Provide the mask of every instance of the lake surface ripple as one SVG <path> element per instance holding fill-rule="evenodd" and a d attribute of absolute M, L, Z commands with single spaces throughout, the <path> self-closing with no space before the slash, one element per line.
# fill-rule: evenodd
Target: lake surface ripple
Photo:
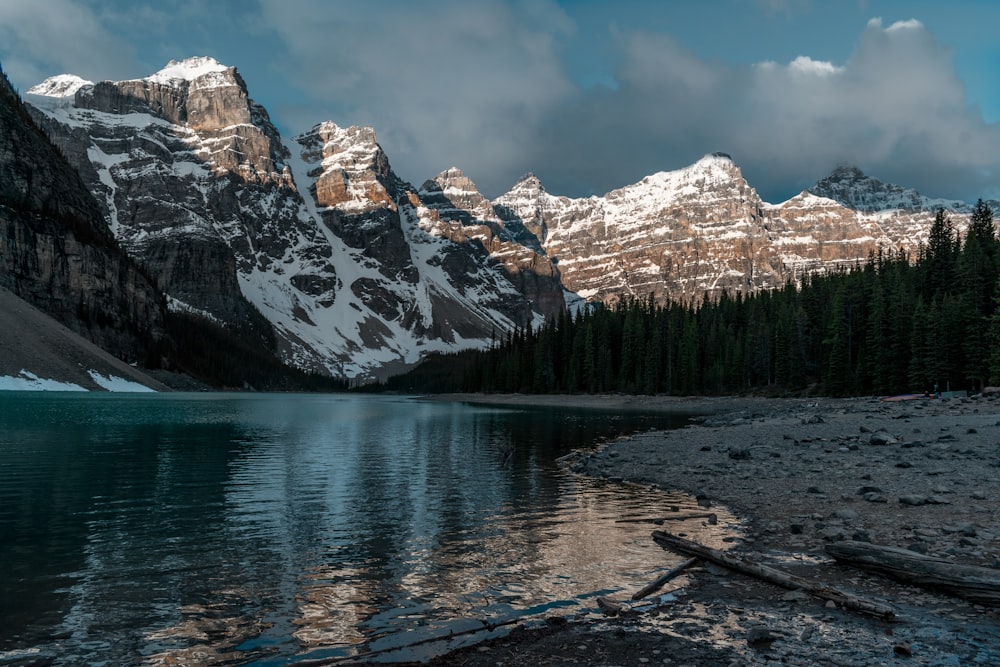
<path fill-rule="evenodd" d="M 616 519 L 696 509 L 691 497 L 578 478 L 559 466 L 557 457 L 636 430 L 681 426 L 686 415 L 562 409 L 508 409 L 387 397 L 340 395 L 180 394 L 137 395 L 0 392 L 0 664 L 111 665 L 278 665 L 384 649 L 521 616 L 569 615 L 593 608 L 596 596 L 635 591 L 677 560 L 652 543 L 650 524 L 616 523 Z M 380 660 L 420 660 L 450 647 L 444 642 L 388 652 Z"/>

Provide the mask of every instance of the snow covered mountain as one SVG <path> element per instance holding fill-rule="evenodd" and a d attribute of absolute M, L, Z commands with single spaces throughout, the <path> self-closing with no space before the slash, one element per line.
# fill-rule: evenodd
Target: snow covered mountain
<path fill-rule="evenodd" d="M 171 308 L 196 311 L 267 344 L 270 338 L 283 360 L 300 368 L 350 377 L 378 375 L 416 363 L 426 352 L 486 345 L 494 332 L 523 326 L 562 306 L 561 295 L 544 310 L 523 296 L 482 243 L 458 229 L 442 230 L 436 214 L 421 204 L 415 190 L 394 175 L 370 128 L 341 128 L 326 122 L 292 141 L 283 141 L 264 108 L 253 101 L 239 72 L 208 57 L 175 62 L 145 79 L 91 83 L 64 74 L 29 89 L 26 99 L 36 110 L 36 119 L 80 173 L 101 204 L 110 227 L 122 247 L 145 267 L 170 299 Z"/>
<path fill-rule="evenodd" d="M 205 57 L 175 62 L 143 80 L 92 83 L 69 75 L 54 77 L 27 91 L 37 121 L 79 171 L 96 197 L 119 244 L 146 268 L 169 298 L 171 308 L 197 311 L 274 347 L 286 362 L 301 368 L 350 377 L 385 376 L 418 362 L 426 353 L 487 345 L 493 335 L 546 317 L 579 300 L 614 303 L 624 298 L 693 301 L 725 291 L 752 291 L 780 286 L 805 274 L 864 260 L 879 247 L 913 250 L 925 239 L 937 208 L 944 208 L 961 230 L 972 208 L 966 203 L 931 199 L 844 167 L 785 203 L 764 203 L 729 155 L 714 152 L 686 168 L 658 173 L 598 197 L 574 198 L 551 195 L 533 174 L 521 178 L 510 191 L 490 202 L 459 168 L 448 169 L 416 188 L 396 176 L 372 129 L 324 122 L 290 140 L 283 140 L 236 70 Z"/>

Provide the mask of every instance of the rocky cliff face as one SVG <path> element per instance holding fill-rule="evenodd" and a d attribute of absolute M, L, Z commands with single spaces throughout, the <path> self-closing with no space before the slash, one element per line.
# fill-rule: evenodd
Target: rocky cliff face
<path fill-rule="evenodd" d="M 345 247 L 346 280 L 343 289 L 363 307 L 340 313 L 336 326 L 348 326 L 365 336 L 368 348 L 392 348 L 392 341 L 411 337 L 413 348 L 433 348 L 435 340 L 447 345 L 465 345 L 465 341 L 485 341 L 496 331 L 503 331 L 536 320 L 541 314 L 525 298 L 481 241 L 460 226 L 445 224 L 435 212 L 422 203 L 416 191 L 392 172 L 371 128 L 343 128 L 326 121 L 296 139 L 309 193 L 316 207 L 316 215 Z"/>
<path fill-rule="evenodd" d="M 143 364 L 156 363 L 155 355 L 163 333 L 164 302 L 162 296 L 119 248 L 104 219 L 100 207 L 72 167 L 34 123 L 5 77 L 0 76 L 0 284 L 19 296 L 122 359 Z"/>
<path fill-rule="evenodd" d="M 886 183 L 864 174 L 856 167 L 841 167 L 809 189 L 807 193 L 838 203 L 871 236 L 881 245 L 902 249 L 914 255 L 919 245 L 927 240 L 927 233 L 938 210 L 945 210 L 960 232 L 965 230 L 972 207 L 967 202 L 927 197 L 912 189 Z M 991 206 L 995 212 L 1000 210 L 1000 202 L 992 201 Z"/>
<path fill-rule="evenodd" d="M 209 59 L 193 59 L 185 63 L 175 63 L 143 80 L 60 86 L 48 82 L 30 90 L 28 98 L 39 110 L 35 114 L 38 122 L 77 167 L 102 206 L 107 221 L 122 247 L 141 263 L 177 308 L 200 312 L 271 345 L 271 329 L 244 294 L 239 278 L 257 270 L 268 270 L 293 245 L 305 240 L 301 253 L 310 269 L 322 264 L 323 248 L 317 247 L 315 230 L 297 223 L 301 207 L 283 159 L 288 156 L 266 114 L 250 100 L 239 74 Z M 63 91 L 63 96 L 53 96 L 53 88 Z"/>
<path fill-rule="evenodd" d="M 515 287 L 490 252 L 467 234 L 432 235 L 433 222 L 410 186 L 396 177 L 370 128 L 341 128 L 325 122 L 292 142 L 283 142 L 264 109 L 252 100 L 238 71 L 206 57 L 170 63 L 167 68 L 141 80 L 91 83 L 69 76 L 55 77 L 28 91 L 36 119 L 78 169 L 98 199 L 117 241 L 152 275 L 175 309 L 195 311 L 273 346 L 282 358 L 296 367 L 338 375 L 367 376 L 414 364 L 424 353 L 486 344 L 493 331 L 521 326 L 542 316 Z"/>
<path fill-rule="evenodd" d="M 545 253 L 537 237 L 529 231 L 518 217 L 493 204 L 481 195 L 473 182 L 457 168 L 451 168 L 424 183 L 419 192 L 420 201 L 431 213 L 433 232 L 441 236 L 473 240 L 485 248 L 519 293 L 526 297 L 534 310 L 547 316 L 556 314 L 565 307 L 564 290 L 555 263 Z"/>

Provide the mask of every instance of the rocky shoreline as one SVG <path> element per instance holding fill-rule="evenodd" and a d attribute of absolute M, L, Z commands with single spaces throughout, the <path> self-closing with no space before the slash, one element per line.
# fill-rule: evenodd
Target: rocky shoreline
<path fill-rule="evenodd" d="M 1000 569 L 1000 400 L 980 398 L 886 402 L 875 399 L 687 399 L 624 397 L 504 397 L 475 397 L 475 401 L 499 404 L 538 403 L 681 411 L 705 414 L 692 425 L 675 431 L 644 433 L 621 439 L 570 463 L 578 474 L 693 493 L 704 507 L 722 506 L 745 519 L 743 538 L 733 545 L 733 552 L 892 606 L 898 619 L 891 623 L 842 609 L 796 591 L 789 591 L 710 565 L 697 566 L 671 584 L 657 605 L 637 612 L 626 603 L 623 615 L 601 622 L 553 622 L 543 628 L 527 629 L 439 658 L 435 665 L 791 665 L 863 665 L 892 664 L 949 665 L 1000 664 L 1000 617 L 995 609 L 835 563 L 825 552 L 825 545 L 846 539 L 904 548 L 954 562 Z"/>

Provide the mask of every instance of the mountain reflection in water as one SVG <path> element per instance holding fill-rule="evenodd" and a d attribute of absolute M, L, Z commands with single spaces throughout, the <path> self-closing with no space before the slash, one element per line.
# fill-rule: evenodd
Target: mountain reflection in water
<path fill-rule="evenodd" d="M 652 543 L 649 523 L 615 523 L 619 518 L 698 510 L 690 497 L 579 478 L 562 469 L 555 460 L 574 449 L 634 431 L 683 425 L 685 415 L 598 412 L 566 409 L 499 409 L 389 397 L 289 395 L 42 395 L 10 392 L 0 396 L 0 531 L 0 578 L 5 599 L 0 611 L 0 660 L 46 659 L 55 664 L 288 664 L 297 659 L 330 657 L 396 646 L 474 626 L 473 619 L 496 622 L 526 614 L 568 614 L 593 608 L 596 596 L 633 591 L 679 560 Z M 730 530 L 731 518 L 720 515 L 719 525 L 702 528 L 699 521 L 683 522 L 684 531 L 709 530 L 701 539 L 716 544 Z M 447 647 L 438 643 L 388 654 L 389 660 L 419 660 Z"/>

